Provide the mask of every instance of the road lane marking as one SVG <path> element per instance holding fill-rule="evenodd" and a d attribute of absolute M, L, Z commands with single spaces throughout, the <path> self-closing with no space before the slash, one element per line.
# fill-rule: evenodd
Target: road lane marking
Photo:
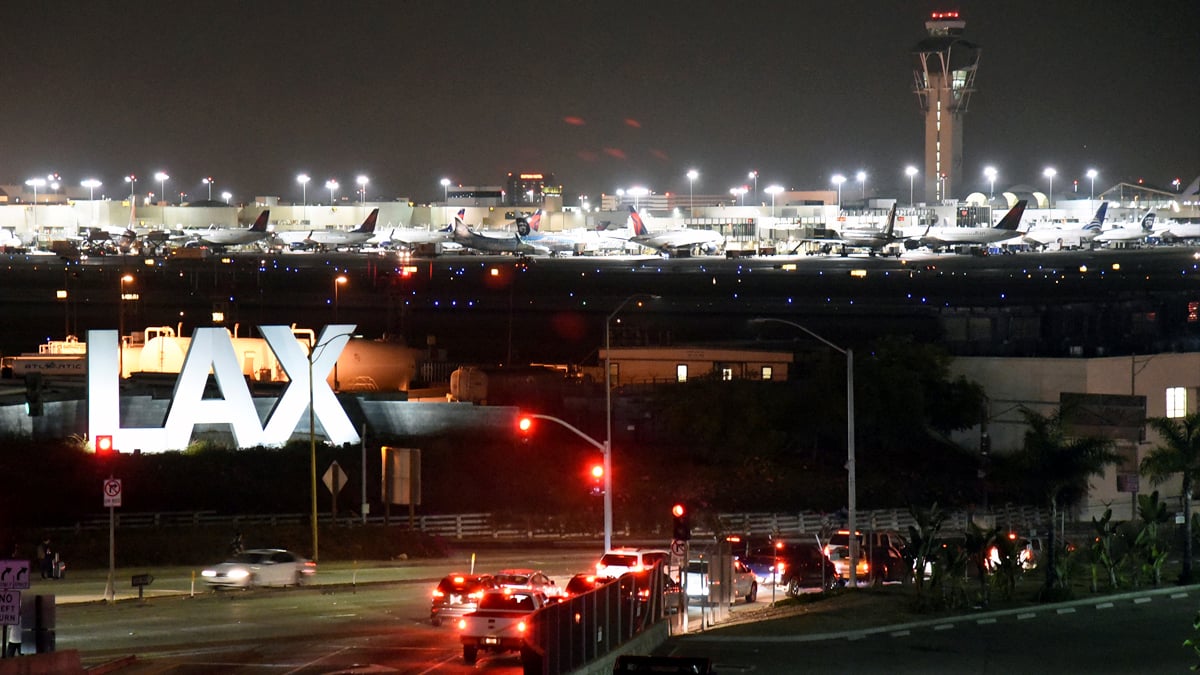
<path fill-rule="evenodd" d="M 905 637 L 911 635 L 911 631 L 907 630 L 900 631 L 896 631 L 890 634 L 893 637 Z"/>
<path fill-rule="evenodd" d="M 1177 592 L 1179 593 L 1174 593 L 1170 595 L 1170 599 L 1182 599 L 1188 597 L 1188 593 L 1184 592 Z"/>
<path fill-rule="evenodd" d="M 1056 610 L 1057 614 L 1061 615 L 1066 614 L 1075 613 L 1075 607 L 1066 607 L 1064 608 L 1060 608 Z"/>
<path fill-rule="evenodd" d="M 1114 607 L 1114 604 L 1111 602 L 1106 602 L 1095 605 L 1096 610 L 1106 609 L 1110 609 Z"/>
<path fill-rule="evenodd" d="M 956 625 L 951 623 L 949 624 L 941 624 L 933 626 L 933 630 L 938 631 L 953 629 Z"/>
<path fill-rule="evenodd" d="M 986 618 L 977 620 L 977 625 L 985 625 L 996 624 L 996 618 Z"/>
<path fill-rule="evenodd" d="M 1017 620 L 1025 620 L 1033 618 L 1036 618 L 1037 614 L 1032 612 L 1022 613 L 1017 615 Z"/>
<path fill-rule="evenodd" d="M 1133 602 L 1136 604 L 1142 604 L 1151 602 L 1153 598 L 1145 597 L 1135 598 Z"/>

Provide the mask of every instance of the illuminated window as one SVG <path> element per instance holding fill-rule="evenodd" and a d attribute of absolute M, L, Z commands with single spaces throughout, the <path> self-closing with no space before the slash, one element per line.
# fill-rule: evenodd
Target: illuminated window
<path fill-rule="evenodd" d="M 1187 415 L 1187 396 L 1185 387 L 1171 387 L 1166 390 L 1166 417 L 1171 418 L 1181 418 Z"/>
<path fill-rule="evenodd" d="M 676 367 L 676 378 L 677 382 L 682 383 L 687 382 L 687 364 L 678 364 Z"/>
<path fill-rule="evenodd" d="M 770 366 L 762 366 L 761 371 L 761 380 L 771 380 L 773 376 L 773 368 Z"/>
<path fill-rule="evenodd" d="M 609 374 L 610 382 L 614 384 L 618 381 L 619 377 L 619 363 L 610 362 L 609 367 Z"/>
<path fill-rule="evenodd" d="M 721 368 L 721 381 L 731 381 L 733 378 L 733 372 L 732 368 L 726 366 Z"/>
<path fill-rule="evenodd" d="M 1190 323 L 1197 322 L 1200 318 L 1200 302 L 1193 301 L 1188 303 L 1187 308 L 1187 321 Z"/>

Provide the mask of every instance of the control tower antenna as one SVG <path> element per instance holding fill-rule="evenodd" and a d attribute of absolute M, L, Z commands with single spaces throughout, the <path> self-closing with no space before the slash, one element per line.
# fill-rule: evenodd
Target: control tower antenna
<path fill-rule="evenodd" d="M 940 203 L 959 190 L 963 167 L 963 116 L 967 112 L 970 95 L 974 90 L 974 80 L 982 48 L 962 38 L 966 23 L 957 11 L 933 12 L 925 25 L 928 35 L 913 48 L 915 89 L 925 120 L 925 169 L 922 175 L 924 200 L 928 203 Z"/>

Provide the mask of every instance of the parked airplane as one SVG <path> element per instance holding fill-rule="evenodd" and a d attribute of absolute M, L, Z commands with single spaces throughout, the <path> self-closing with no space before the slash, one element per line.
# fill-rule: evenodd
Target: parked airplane
<path fill-rule="evenodd" d="M 537 247 L 525 242 L 518 233 L 510 235 L 485 235 L 473 231 L 462 221 L 466 210 L 460 210 L 455 220 L 451 241 L 462 246 L 486 252 L 530 254 L 539 253 L 550 253 L 547 249 Z"/>
<path fill-rule="evenodd" d="M 919 238 L 919 243 L 933 248 L 939 248 L 956 245 L 979 245 L 993 243 L 1022 236 L 1017 230 L 1028 200 L 1019 200 L 994 227 L 938 227 L 928 226 L 925 233 Z"/>
<path fill-rule="evenodd" d="M 1107 209 L 1108 203 L 1102 201 L 1092 220 L 1087 224 L 1080 228 L 1054 226 L 1036 227 L 1025 233 L 1023 240 L 1031 245 L 1044 247 L 1056 243 L 1064 247 L 1083 246 L 1090 243 L 1102 231 Z"/>
<path fill-rule="evenodd" d="M 837 247 L 841 256 L 847 256 L 851 249 L 865 249 L 871 257 L 881 252 L 890 244 L 906 240 L 906 236 L 895 236 L 896 205 L 892 205 L 885 225 L 882 229 L 872 228 L 846 228 L 838 232 L 834 230 L 834 239 L 814 240 L 827 242 L 828 247 Z M 901 254 L 902 249 L 897 248 L 895 254 L 898 258 Z M 821 247 L 824 252 L 827 247 Z"/>
<path fill-rule="evenodd" d="M 263 211 L 250 228 L 243 228 L 215 227 L 207 229 L 190 231 L 186 234 L 192 239 L 185 245 L 194 246 L 204 244 L 219 247 L 251 244 L 267 238 L 270 234 L 267 228 L 270 210 Z"/>
<path fill-rule="evenodd" d="M 1142 218 L 1139 225 L 1130 224 L 1121 226 L 1116 226 L 1100 233 L 1094 237 L 1093 241 L 1101 243 L 1124 242 L 1132 242 L 1143 241 L 1153 232 L 1156 215 L 1154 211 L 1150 210 Z"/>
<path fill-rule="evenodd" d="M 356 230 L 329 230 L 325 229 L 283 233 L 277 236 L 290 245 L 315 245 L 327 248 L 352 247 L 360 247 L 366 244 L 374 237 L 379 210 L 377 207 L 368 215 Z"/>
<path fill-rule="evenodd" d="M 630 205 L 630 220 L 632 225 L 633 235 L 628 241 L 653 250 L 664 255 L 687 255 L 694 249 L 699 249 L 707 253 L 714 253 L 724 245 L 724 238 L 719 232 L 707 229 L 693 228 L 683 228 L 651 233 L 647 229 L 641 216 L 634 207 Z"/>
<path fill-rule="evenodd" d="M 1183 223 L 1174 221 L 1169 221 L 1154 229 L 1152 236 L 1170 242 L 1184 240 L 1200 239 L 1200 223 L 1194 222 L 1187 222 Z"/>

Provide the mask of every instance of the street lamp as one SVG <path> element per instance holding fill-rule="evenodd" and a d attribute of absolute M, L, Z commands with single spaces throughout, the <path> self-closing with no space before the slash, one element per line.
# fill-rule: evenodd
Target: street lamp
<path fill-rule="evenodd" d="M 124 307 L 127 295 L 125 290 L 126 284 L 134 281 L 134 277 L 129 274 L 123 274 L 119 280 L 119 299 L 118 312 L 119 334 L 120 347 L 119 352 L 119 377 L 124 377 L 123 364 L 123 358 L 125 343 L 124 337 L 125 323 L 125 312 Z"/>
<path fill-rule="evenodd" d="M 94 200 L 94 189 L 102 185 L 101 181 L 92 178 L 81 181 L 80 185 L 89 189 L 89 201 L 92 202 L 93 218 L 93 225 L 95 225 L 97 220 L 96 207 Z"/>
<path fill-rule="evenodd" d="M 338 316 L 339 314 L 339 287 L 347 283 L 348 279 L 345 275 L 338 275 L 334 280 L 333 288 L 334 290 L 334 325 L 339 324 Z M 333 369 L 334 385 L 334 390 L 339 392 L 340 386 L 338 375 L 337 362 L 335 361 Z"/>
<path fill-rule="evenodd" d="M 686 175 L 689 181 L 689 217 L 694 219 L 694 207 L 693 194 L 694 182 L 699 176 L 698 170 L 692 169 L 688 171 Z"/>
<path fill-rule="evenodd" d="M 213 179 L 210 175 L 206 177 L 202 178 L 202 183 L 207 186 L 208 196 L 208 201 L 212 202 L 212 189 Z"/>
<path fill-rule="evenodd" d="M 910 178 L 910 208 L 914 207 L 914 178 L 918 171 L 917 167 L 909 166 L 905 168 L 905 174 Z"/>
<path fill-rule="evenodd" d="M 606 438 L 603 450 L 604 490 L 604 551 L 611 550 L 613 528 L 612 467 L 611 455 L 612 449 L 612 417 L 611 344 L 610 323 L 628 303 L 639 298 L 658 299 L 662 296 L 639 293 L 627 297 L 606 317 L 604 327 L 605 350 Z"/>
<path fill-rule="evenodd" d="M 444 197 L 443 201 L 448 203 L 448 187 L 452 182 L 447 178 L 443 178 L 440 180 L 440 184 L 443 188 L 444 193 Z"/>
<path fill-rule="evenodd" d="M 331 179 L 326 181 L 325 186 L 330 192 L 330 202 L 331 208 L 334 204 L 334 194 L 335 190 L 339 188 L 339 183 L 335 179 Z"/>
<path fill-rule="evenodd" d="M 800 330 L 846 357 L 847 454 L 848 490 L 847 528 L 849 532 L 849 588 L 856 588 L 857 582 L 856 568 L 858 557 L 858 543 L 856 533 L 856 476 L 855 451 L 854 382 L 853 349 L 840 347 L 802 325 L 788 320 L 773 318 L 753 318 L 750 322 L 759 324 L 770 322 L 785 324 Z"/>
<path fill-rule="evenodd" d="M 748 173 L 748 179 L 753 180 L 754 184 L 755 201 L 758 201 L 758 194 L 757 182 L 758 174 L 757 170 L 753 170 Z"/>
<path fill-rule="evenodd" d="M 232 195 L 230 192 L 226 191 L 221 193 L 221 195 L 227 206 L 230 202 Z"/>
<path fill-rule="evenodd" d="M 308 391 L 310 458 L 311 531 L 313 552 L 312 559 L 314 563 L 319 562 L 318 543 L 317 480 L 313 372 L 313 365 L 317 353 L 334 342 L 340 342 L 338 349 L 339 353 L 352 335 L 353 326 L 344 326 L 337 325 L 324 329 L 321 335 L 322 340 L 314 344 L 310 342 L 307 358 L 308 362 Z M 326 336 L 326 331 L 333 330 L 348 329 L 343 332 L 338 332 L 332 335 Z"/>
<path fill-rule="evenodd" d="M 783 191 L 783 187 L 776 184 L 773 184 L 765 188 L 765 192 L 771 195 L 772 207 L 771 215 L 774 220 L 775 214 L 775 206 L 776 196 Z"/>
<path fill-rule="evenodd" d="M 1090 182 L 1089 202 L 1094 199 L 1094 186 L 1095 180 L 1098 175 L 1098 171 L 1094 169 L 1089 169 L 1086 173 L 1086 177 L 1089 178 Z"/>
<path fill-rule="evenodd" d="M 867 176 L 865 172 L 860 170 L 856 174 L 856 180 L 860 183 L 861 189 L 861 198 L 865 201 L 865 185 Z"/>
<path fill-rule="evenodd" d="M 1048 196 L 1048 207 L 1050 211 L 1050 217 L 1053 221 L 1053 201 L 1052 197 L 1053 179 L 1056 174 L 1056 170 L 1050 166 L 1044 169 L 1043 174 L 1048 180 L 1049 185 Z"/>
<path fill-rule="evenodd" d="M 839 214 L 841 210 L 841 195 L 842 185 L 846 180 L 845 176 L 838 174 L 834 174 L 831 180 L 837 187 L 837 202 Z"/>
<path fill-rule="evenodd" d="M 644 187 L 636 186 L 630 188 L 628 192 L 634 199 L 634 209 L 637 210 L 639 203 L 639 198 L 649 195 L 649 190 Z"/>
<path fill-rule="evenodd" d="M 359 175 L 356 179 L 357 184 L 360 186 L 360 205 L 365 205 L 365 199 L 366 187 L 369 181 L 368 177 L 364 175 Z"/>
<path fill-rule="evenodd" d="M 33 178 L 25 181 L 25 184 L 32 187 L 34 196 L 33 203 L 33 227 L 36 235 L 37 230 L 37 194 L 38 188 L 46 185 L 46 180 L 42 178 Z"/>
<path fill-rule="evenodd" d="M 165 181 L 169 179 L 169 175 L 164 172 L 160 171 L 155 173 L 154 177 L 156 181 L 160 182 L 160 194 L 165 201 L 166 198 L 165 185 Z"/>
<path fill-rule="evenodd" d="M 992 165 L 984 168 L 983 172 L 989 183 L 989 202 L 994 198 L 994 183 L 997 175 L 997 171 Z"/>

